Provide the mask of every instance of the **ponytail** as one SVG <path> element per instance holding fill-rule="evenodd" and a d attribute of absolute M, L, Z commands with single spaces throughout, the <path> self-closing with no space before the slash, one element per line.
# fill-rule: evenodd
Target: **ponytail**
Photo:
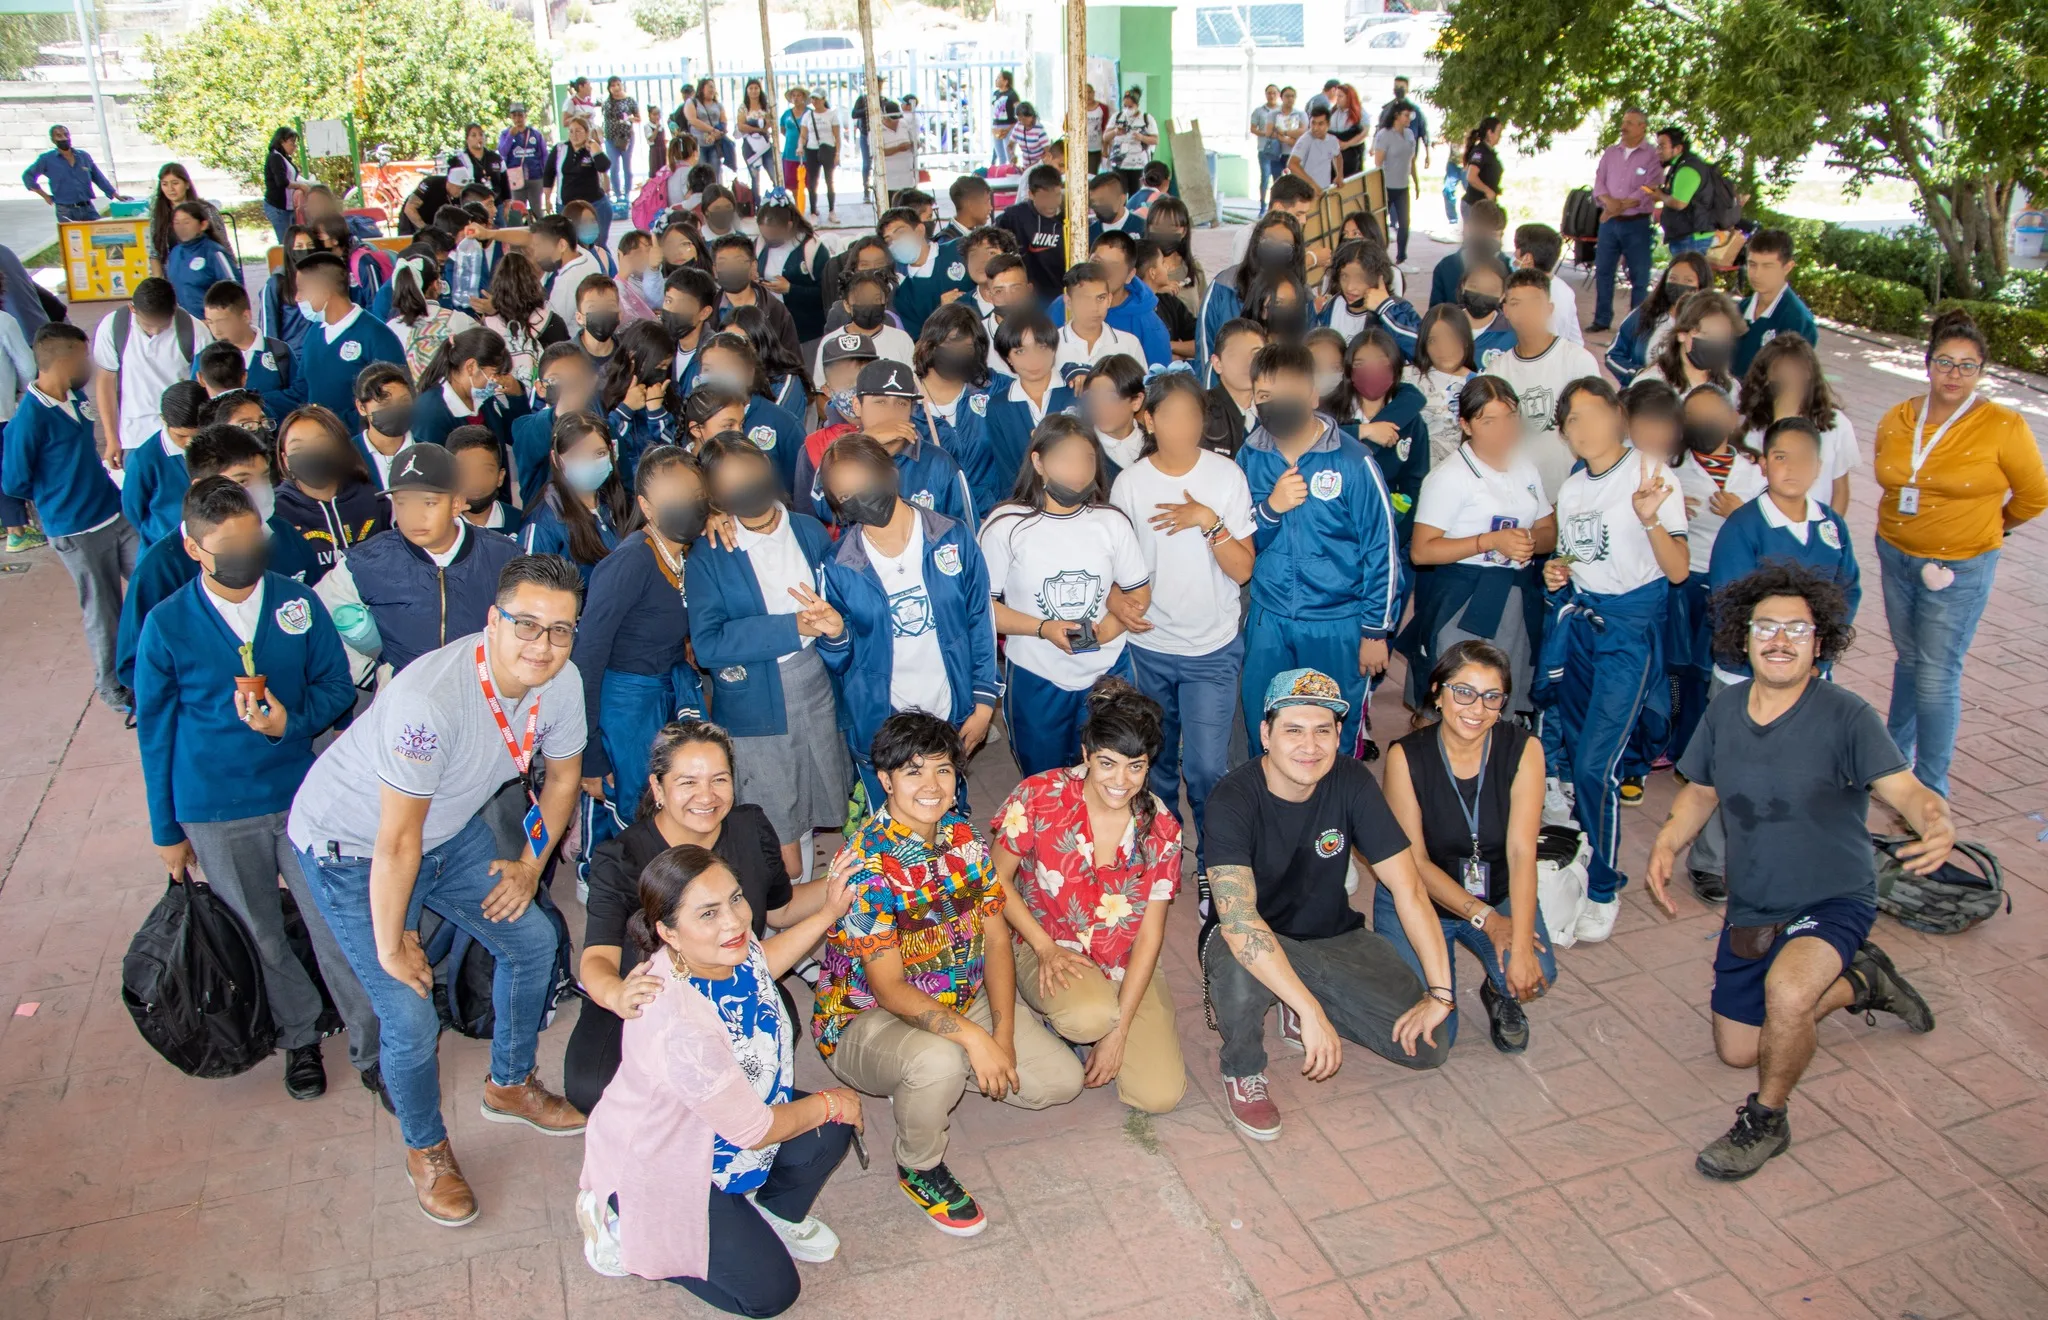
<path fill-rule="evenodd" d="M 432 310 L 425 292 L 439 279 L 440 271 L 431 249 L 424 245 L 416 245 L 400 255 L 391 282 L 391 309 L 395 317 L 409 326 L 414 326 Z"/>

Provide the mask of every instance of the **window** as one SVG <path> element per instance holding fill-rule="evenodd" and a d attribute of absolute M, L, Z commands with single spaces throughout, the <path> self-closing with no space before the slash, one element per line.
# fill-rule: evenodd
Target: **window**
<path fill-rule="evenodd" d="M 1248 34 L 1252 45 L 1262 47 L 1298 47 L 1304 44 L 1303 5 L 1296 3 L 1259 4 L 1197 8 L 1196 15 L 1196 46 L 1206 48 L 1236 48 L 1242 46 Z"/>
<path fill-rule="evenodd" d="M 1406 28 L 1395 28 L 1373 36 L 1368 43 L 1369 48 L 1378 50 L 1403 49 L 1409 44 L 1414 33 Z"/>

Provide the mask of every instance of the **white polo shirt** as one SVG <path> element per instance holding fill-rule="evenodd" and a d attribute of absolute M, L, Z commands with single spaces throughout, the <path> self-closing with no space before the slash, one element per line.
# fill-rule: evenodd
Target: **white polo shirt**
<path fill-rule="evenodd" d="M 161 395 L 173 383 L 190 379 L 193 359 L 214 341 L 204 323 L 192 317 L 192 357 L 187 357 L 180 351 L 176 323 L 177 313 L 162 332 L 153 336 L 145 332 L 138 320 L 131 319 L 126 349 L 117 356 L 114 340 L 115 315 L 106 316 L 94 330 L 92 357 L 97 369 L 119 375 L 119 411 L 115 430 L 122 450 L 134 450 L 162 429 Z"/>
<path fill-rule="evenodd" d="M 1553 509 L 1543 492 L 1539 472 L 1518 450 L 1504 470 L 1496 470 L 1478 457 L 1467 444 L 1462 444 L 1442 463 L 1432 467 L 1425 477 L 1414 510 L 1414 522 L 1438 529 L 1446 538 L 1459 539 L 1505 528 L 1530 529 Z M 1466 565 L 1523 567 L 1527 561 L 1510 561 L 1498 552 L 1487 550 L 1457 561 Z"/>
<path fill-rule="evenodd" d="M 1500 377 L 1514 387 L 1521 406 L 1524 457 L 1534 465 L 1541 476 L 1545 498 L 1555 503 L 1562 483 L 1575 461 L 1555 423 L 1556 403 L 1568 383 L 1582 377 L 1601 377 L 1599 366 L 1587 350 L 1560 337 L 1534 358 L 1525 358 L 1513 347 L 1489 351 L 1480 367 L 1483 373 Z"/>
<path fill-rule="evenodd" d="M 1623 594 L 1663 577 L 1650 544 L 1649 533 L 1635 515 L 1632 498 L 1642 482 L 1642 455 L 1628 448 L 1614 465 L 1597 477 L 1585 468 L 1573 473 L 1562 483 L 1557 501 L 1558 552 L 1574 557 L 1569 569 L 1574 582 L 1583 590 L 1600 595 Z M 1666 474 L 1667 494 L 1657 509 L 1656 521 L 1674 536 L 1684 536 L 1687 529 L 1684 506 L 1677 480 Z"/>
<path fill-rule="evenodd" d="M 1117 354 L 1128 355 L 1143 369 L 1147 360 L 1142 346 L 1135 336 L 1105 323 L 1092 346 L 1082 339 L 1069 323 L 1061 325 L 1054 369 L 1055 380 L 1066 381 L 1070 374 L 1091 368 L 1105 358 Z"/>
<path fill-rule="evenodd" d="M 799 605 L 790 588 L 801 586 L 816 590 L 818 583 L 794 533 L 788 510 L 780 509 L 775 527 L 766 533 L 757 533 L 735 522 L 735 545 L 746 555 L 762 596 L 765 613 L 795 615 L 799 610 Z M 799 650 L 779 657 L 780 661 L 788 661 L 814 642 L 814 637 L 802 636 Z"/>

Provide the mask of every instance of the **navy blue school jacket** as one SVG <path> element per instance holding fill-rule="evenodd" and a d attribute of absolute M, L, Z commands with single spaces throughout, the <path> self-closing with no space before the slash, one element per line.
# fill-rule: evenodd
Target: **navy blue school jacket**
<path fill-rule="evenodd" d="M 169 251 L 164 262 L 165 275 L 172 285 L 178 306 L 196 319 L 204 320 L 206 291 L 215 283 L 224 280 L 240 284 L 241 276 L 239 266 L 223 246 L 208 235 L 203 234 L 192 241 L 175 244 Z"/>
<path fill-rule="evenodd" d="M 455 557 L 444 570 L 395 529 L 375 535 L 345 551 L 345 559 L 362 602 L 370 611 L 382 640 L 381 660 L 398 672 L 421 655 L 484 626 L 496 597 L 499 575 L 506 563 L 521 553 L 512 537 L 467 526 Z"/>
<path fill-rule="evenodd" d="M 199 576 L 199 565 L 185 553 L 182 536 L 167 536 L 141 554 L 125 594 L 117 633 L 116 662 L 118 680 L 132 690 L 142 630 L 149 613 L 187 583 Z M 267 525 L 271 534 L 271 558 L 270 573 L 309 585 L 323 572 L 315 551 L 284 516 L 275 513 Z"/>
<path fill-rule="evenodd" d="M 1385 422 L 1398 428 L 1399 434 L 1394 444 L 1385 446 L 1363 438 L 1362 431 L 1368 421 L 1355 418 L 1343 426 L 1347 434 L 1360 442 L 1379 466 L 1394 511 L 1397 547 L 1404 556 L 1410 539 L 1413 509 L 1430 465 L 1430 445 L 1426 424 L 1422 421 L 1423 396 L 1416 386 L 1402 381 L 1395 388 L 1371 423 Z"/>
<path fill-rule="evenodd" d="M 510 453 L 513 441 L 512 425 L 532 410 L 531 396 L 529 392 L 495 397 L 469 413 L 459 412 L 459 404 L 451 403 L 448 388 L 441 386 L 424 391 L 417 397 L 410 435 L 415 443 L 445 444 L 448 435 L 459 425 L 481 424 L 490 430 L 499 443 L 501 456 Z"/>
<path fill-rule="evenodd" d="M 182 501 L 190 482 L 182 449 L 166 448 L 164 435 L 157 433 L 126 454 L 120 496 L 122 512 L 137 531 L 144 549 L 174 532 L 182 520 Z"/>
<path fill-rule="evenodd" d="M 806 433 L 799 417 L 770 398 L 754 394 L 749 399 L 743 421 L 748 439 L 769 456 L 784 490 L 793 490 L 798 456 L 803 450 Z"/>
<path fill-rule="evenodd" d="M 922 509 L 933 510 L 970 527 L 977 527 L 976 507 L 965 476 L 951 455 L 922 435 L 893 454 L 901 497 Z M 815 516 L 825 523 L 836 524 L 826 500 L 822 484 L 822 472 L 812 472 L 809 497 Z"/>
<path fill-rule="evenodd" d="M 1254 505 L 1256 562 L 1250 586 L 1252 602 L 1281 616 L 1319 621 L 1356 620 L 1362 637 L 1385 638 L 1394 633 L 1401 598 L 1402 559 L 1395 537 L 1393 510 L 1379 466 L 1366 454 L 1364 445 L 1346 435 L 1325 415 L 1316 415 L 1323 433 L 1295 464 L 1310 490 L 1303 503 L 1284 513 L 1275 513 L 1267 501 L 1288 463 L 1262 426 L 1251 431 L 1236 457 L 1247 478 Z"/>
<path fill-rule="evenodd" d="M 359 310 L 338 337 L 330 342 L 324 325 L 309 328 L 300 344 L 297 366 L 297 388 L 306 402 L 320 404 L 335 412 L 350 434 L 363 430 L 363 422 L 354 400 L 354 383 L 360 372 L 376 361 L 390 362 L 405 370 L 407 366 L 402 343 L 384 323 Z"/>
<path fill-rule="evenodd" d="M 143 626 L 135 679 L 137 728 L 153 844 L 166 847 L 186 839 L 182 823 L 232 821 L 286 811 L 314 759 L 312 740 L 352 709 L 356 693 L 343 646 L 324 606 L 308 587 L 270 572 L 261 582 L 262 605 L 251 646 L 254 671 L 265 679 L 269 703 L 286 711 L 285 732 L 275 739 L 252 730 L 235 714 L 235 678 L 243 673 L 239 639 L 205 595 L 206 585 L 196 577 L 156 606 Z"/>
<path fill-rule="evenodd" d="M 518 491 L 521 509 L 532 510 L 549 478 L 554 409 L 543 406 L 514 419 L 511 425 L 510 468 L 514 490 Z"/>
<path fill-rule="evenodd" d="M 1024 400 L 1010 398 L 1015 379 L 1006 375 L 994 375 L 987 389 L 986 431 L 993 468 L 990 483 L 1001 491 L 999 500 L 1009 498 L 1028 453 L 1034 424 L 1029 406 Z M 1074 391 L 1065 384 L 1055 383 L 1049 388 L 1046 398 L 1046 416 L 1072 409 L 1075 403 Z"/>
<path fill-rule="evenodd" d="M 926 319 L 942 304 L 946 292 L 957 291 L 964 296 L 972 295 L 976 289 L 956 243 L 928 244 L 927 260 L 921 267 L 913 268 L 897 263 L 896 268 L 899 282 L 892 301 L 894 309 L 903 322 L 903 329 L 914 339 L 919 335 Z"/>
<path fill-rule="evenodd" d="M 973 511 L 979 516 L 1009 497 L 1014 485 L 1015 472 L 1003 473 L 991 443 L 988 415 L 994 383 L 967 386 L 956 402 L 951 420 L 931 411 L 916 419 L 921 428 L 928 417 L 940 447 L 953 458 L 967 480 Z"/>
<path fill-rule="evenodd" d="M 43 529 L 48 536 L 70 536 L 88 531 L 121 514 L 120 494 L 100 459 L 92 407 L 78 390 L 71 395 L 69 412 L 46 403 L 33 387 L 22 398 L 18 409 L 0 439 L 0 493 L 34 503 Z"/>
<path fill-rule="evenodd" d="M 691 618 L 681 586 L 671 580 L 643 529 L 628 534 L 590 573 L 585 605 L 580 617 L 573 656 L 585 690 L 587 728 L 592 732 L 584 749 L 584 777 L 603 777 L 613 770 L 597 733 L 601 726 L 601 697 L 606 670 L 653 676 L 666 675 L 685 662 Z M 620 792 L 637 800 L 637 790 L 621 785 Z"/>
<path fill-rule="evenodd" d="M 1753 572 L 1767 560 L 1790 560 L 1835 582 L 1844 592 L 1852 622 L 1861 603 L 1860 571 L 1845 520 L 1820 501 L 1809 498 L 1808 514 L 1816 515 L 1805 522 L 1806 537 L 1802 543 L 1775 513 L 1767 519 L 1763 506 L 1770 498 L 1767 492 L 1746 503 L 1728 516 L 1716 537 L 1711 554 L 1707 585 L 1709 594 Z M 1747 663 L 1716 655 L 1716 665 L 1733 673 L 1749 674 Z"/>
<path fill-rule="evenodd" d="M 769 613 L 747 553 L 719 547 L 701 537 L 690 552 L 685 570 L 691 641 L 698 664 L 712 676 L 711 709 L 718 720 L 734 737 L 770 736 L 788 732 L 785 698 L 780 680 L 779 658 L 797 651 L 802 645 L 795 614 Z M 814 577 L 814 590 L 822 587 L 816 577 L 833 544 L 819 520 L 787 509 L 783 510 Z"/>
<path fill-rule="evenodd" d="M 517 534 L 517 541 L 525 554 L 555 554 L 575 563 L 587 587 L 596 562 L 585 563 L 574 555 L 567 526 L 562 520 L 557 500 L 551 488 L 543 491 L 541 498 L 524 512 L 524 520 Z M 609 553 L 618 544 L 618 533 L 607 505 L 600 499 L 596 512 L 601 542 Z"/>
<path fill-rule="evenodd" d="M 317 559 L 317 575 L 308 575 L 308 583 L 314 583 L 338 562 L 344 549 L 389 527 L 389 503 L 380 496 L 373 478 L 367 482 L 349 479 L 331 500 L 315 500 L 289 480 L 276 489 L 276 515 L 296 527 Z"/>
<path fill-rule="evenodd" d="M 266 335 L 283 340 L 295 358 L 309 328 L 309 323 L 299 311 L 295 303 L 285 300 L 282 291 L 282 271 L 269 275 L 261 295 L 261 325 Z"/>
<path fill-rule="evenodd" d="M 295 349 L 282 338 L 263 336 L 254 347 L 255 352 L 244 351 L 246 375 L 245 387 L 260 396 L 266 415 L 274 421 L 279 421 L 304 402 L 303 391 L 296 388 Z M 196 354 L 192 369 L 192 379 L 198 378 L 198 364 Z"/>

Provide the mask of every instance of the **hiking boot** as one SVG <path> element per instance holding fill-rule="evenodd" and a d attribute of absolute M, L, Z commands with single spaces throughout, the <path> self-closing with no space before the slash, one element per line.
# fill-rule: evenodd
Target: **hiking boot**
<path fill-rule="evenodd" d="M 1721 905 L 1727 903 L 1728 895 L 1725 877 L 1695 869 L 1690 871 L 1690 878 L 1693 890 L 1700 900 L 1711 905 Z"/>
<path fill-rule="evenodd" d="M 406 1161 L 408 1179 L 415 1188 L 421 1210 L 432 1222 L 449 1227 L 463 1226 L 474 1220 L 478 1212 L 474 1195 L 454 1156 L 449 1142 L 445 1138 L 439 1144 L 423 1149 L 407 1149 Z"/>
<path fill-rule="evenodd" d="M 1302 1039 L 1301 1022 L 1299 1015 L 1284 1003 L 1278 1006 L 1282 1043 L 1295 1050 L 1305 1052 L 1305 1046 Z"/>
<path fill-rule="evenodd" d="M 939 1231 L 954 1237 L 971 1237 L 979 1234 L 986 1227 L 986 1220 L 977 1203 L 960 1185 L 942 1161 L 927 1170 L 917 1171 L 898 1165 L 900 1186 L 920 1207 Z"/>
<path fill-rule="evenodd" d="M 386 1112 L 396 1117 L 395 1106 L 382 1080 L 380 1064 L 373 1062 L 370 1066 L 360 1071 L 359 1077 L 364 1088 L 376 1094 L 382 1106 Z"/>
<path fill-rule="evenodd" d="M 621 1262 L 616 1217 L 593 1191 L 580 1190 L 576 1200 L 577 1219 L 583 1236 L 585 1259 L 594 1272 L 607 1277 L 622 1278 L 629 1274 Z"/>
<path fill-rule="evenodd" d="M 1232 1122 L 1241 1132 L 1255 1140 L 1272 1141 L 1280 1135 L 1282 1124 L 1276 1105 L 1269 1098 L 1267 1078 L 1262 1073 L 1241 1077 L 1226 1077 L 1226 1094 Z"/>
<path fill-rule="evenodd" d="M 814 1216 L 807 1215 L 799 1222 L 787 1221 L 759 1204 L 750 1192 L 746 1198 L 763 1219 L 780 1238 L 793 1259 L 809 1263 L 821 1263 L 834 1259 L 841 1242 L 833 1231 Z"/>
<path fill-rule="evenodd" d="M 1726 1133 L 1700 1152 L 1696 1160 L 1696 1169 L 1707 1177 L 1723 1181 L 1736 1181 L 1748 1178 L 1760 1170 L 1768 1160 L 1788 1149 L 1790 1142 L 1788 1114 L 1785 1109 L 1770 1109 L 1759 1105 L 1753 1092 L 1737 1111 L 1736 1121 Z"/>
<path fill-rule="evenodd" d="M 1622 777 L 1619 787 L 1619 800 L 1621 805 L 1627 807 L 1641 806 L 1644 798 L 1644 778 L 1641 774 Z"/>
<path fill-rule="evenodd" d="M 488 1079 L 481 1105 L 481 1116 L 490 1121 L 508 1123 L 524 1123 L 547 1136 L 568 1136 L 581 1134 L 585 1129 L 586 1117 L 565 1099 L 546 1090 L 538 1081 L 537 1070 L 516 1086 L 502 1086 Z"/>
<path fill-rule="evenodd" d="M 1862 1014 L 1870 1025 L 1875 1025 L 1875 1012 L 1886 1012 L 1896 1015 L 1913 1031 L 1923 1033 L 1931 1031 L 1935 1025 L 1934 1016 L 1923 998 L 1900 974 L 1887 954 L 1871 942 L 1865 941 L 1851 961 L 1847 974 L 1857 993 L 1847 1011 L 1853 1014 Z"/>
<path fill-rule="evenodd" d="M 1619 909 L 1618 898 L 1602 902 L 1588 898 L 1581 907 L 1574 929 L 1575 941 L 1593 943 L 1605 941 L 1612 935 Z"/>
<path fill-rule="evenodd" d="M 1511 995 L 1503 994 L 1495 990 L 1490 980 L 1483 980 L 1480 987 L 1480 997 L 1490 1019 L 1490 1037 L 1495 1048 L 1502 1053 L 1512 1054 L 1523 1052 L 1527 1047 L 1529 1040 L 1529 1026 L 1521 1004 Z"/>
<path fill-rule="evenodd" d="M 327 1087 L 327 1079 L 318 1042 L 309 1045 L 288 1049 L 284 1073 L 284 1085 L 289 1096 L 296 1100 L 314 1100 L 324 1095 Z"/>
<path fill-rule="evenodd" d="M 6 552 L 11 554 L 27 552 L 44 547 L 48 544 L 46 535 L 37 528 L 31 527 L 8 533 L 6 539 Z"/>

